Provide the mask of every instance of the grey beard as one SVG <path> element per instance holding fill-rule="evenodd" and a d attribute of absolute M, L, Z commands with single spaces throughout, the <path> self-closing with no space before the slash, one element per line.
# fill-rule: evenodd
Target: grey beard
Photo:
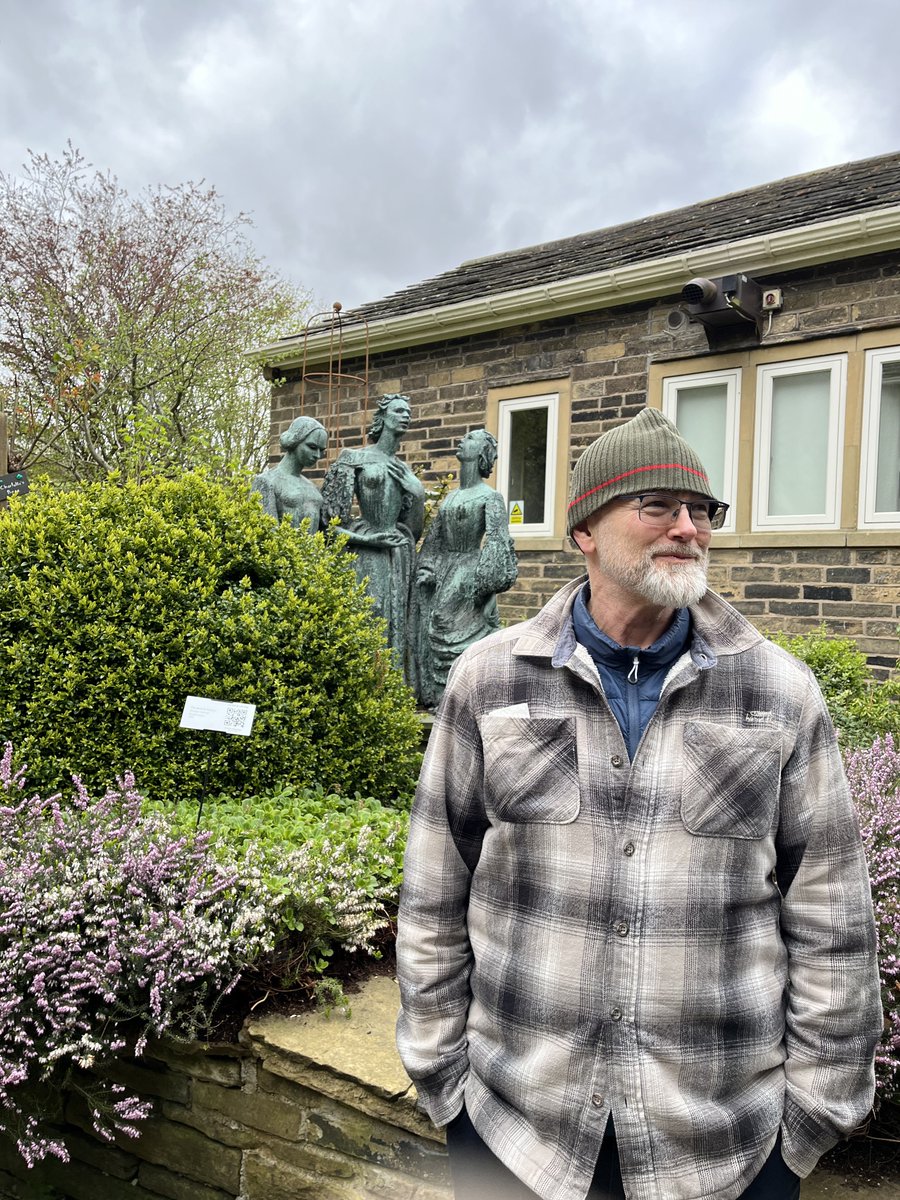
<path fill-rule="evenodd" d="M 694 559 L 689 563 L 670 572 L 667 568 L 655 566 L 652 559 L 634 590 L 652 604 L 667 608 L 681 608 L 697 603 L 707 591 L 706 563 L 705 559 Z"/>

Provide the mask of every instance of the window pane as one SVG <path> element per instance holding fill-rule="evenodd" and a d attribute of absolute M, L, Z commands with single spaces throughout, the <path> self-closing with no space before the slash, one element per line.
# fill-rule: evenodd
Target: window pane
<path fill-rule="evenodd" d="M 831 371 L 822 370 L 775 376 L 772 381 L 771 431 L 768 512 L 771 516 L 814 515 L 827 513 L 827 474 Z"/>
<path fill-rule="evenodd" d="M 697 453 L 709 476 L 711 492 L 718 498 L 731 502 L 733 498 L 724 496 L 725 461 L 726 457 L 727 400 L 728 387 L 725 382 L 679 389 L 677 397 L 676 424 L 681 434 Z"/>
<path fill-rule="evenodd" d="M 883 363 L 879 418 L 875 512 L 890 513 L 900 511 L 900 362 Z"/>
<path fill-rule="evenodd" d="M 527 524 L 538 524 L 544 522 L 547 458 L 548 407 L 542 406 L 538 408 L 513 410 L 510 415 L 509 473 L 508 477 L 509 501 L 524 501 L 523 521 Z"/>

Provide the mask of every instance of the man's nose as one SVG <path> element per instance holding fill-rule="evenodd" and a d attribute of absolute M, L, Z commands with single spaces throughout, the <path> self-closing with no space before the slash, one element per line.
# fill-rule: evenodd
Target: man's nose
<path fill-rule="evenodd" d="M 679 509 L 678 516 L 675 522 L 668 530 L 669 535 L 683 541 L 689 541 L 694 539 L 697 534 L 697 530 L 691 517 L 687 505 L 682 505 Z"/>

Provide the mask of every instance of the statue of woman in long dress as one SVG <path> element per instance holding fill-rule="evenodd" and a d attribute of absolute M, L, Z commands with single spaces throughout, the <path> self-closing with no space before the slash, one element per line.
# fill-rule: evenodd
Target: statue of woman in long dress
<path fill-rule="evenodd" d="M 497 454 L 497 440 L 484 429 L 473 430 L 460 440 L 456 454 L 460 462 L 459 487 L 446 498 L 431 523 L 419 553 L 416 574 L 415 687 L 420 704 L 434 709 L 442 696 L 451 665 L 465 648 L 500 626 L 495 594 L 508 590 L 517 579 L 517 560 L 508 529 L 506 506 L 502 496 L 484 481 L 492 471 Z"/>
<path fill-rule="evenodd" d="M 338 517 L 341 531 L 349 534 L 348 548 L 357 556 L 357 577 L 367 580 L 367 587 L 375 602 L 375 612 L 387 621 L 387 639 L 396 652 L 397 665 L 406 666 L 409 595 L 416 544 L 424 525 L 424 488 L 408 466 L 397 457 L 397 450 L 411 417 L 409 397 L 393 393 L 380 398 L 368 435 L 371 447 L 344 450 L 327 473 L 322 487 L 326 520 Z M 351 521 L 351 507 L 355 496 L 360 516 Z"/>
<path fill-rule="evenodd" d="M 309 520 L 308 531 L 315 534 L 321 526 L 322 497 L 315 485 L 302 474 L 304 470 L 316 464 L 324 455 L 327 442 L 327 432 L 320 422 L 310 417 L 302 416 L 295 419 L 279 439 L 284 455 L 276 466 L 253 478 L 251 488 L 261 494 L 264 511 L 279 521 L 287 513 L 293 526 L 299 528 L 305 519 Z"/>

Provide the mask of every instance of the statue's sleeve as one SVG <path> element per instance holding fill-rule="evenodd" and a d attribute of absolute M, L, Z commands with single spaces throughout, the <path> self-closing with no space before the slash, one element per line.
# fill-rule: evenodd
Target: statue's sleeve
<path fill-rule="evenodd" d="M 254 476 L 250 489 L 259 493 L 261 497 L 263 510 L 277 521 L 279 517 L 276 492 L 273 484 L 266 473 Z"/>
<path fill-rule="evenodd" d="M 323 525 L 327 525 L 333 518 L 337 517 L 341 526 L 349 525 L 353 497 L 355 472 L 353 464 L 342 454 L 327 472 L 323 482 L 321 491 L 323 503 L 322 513 Z"/>
<path fill-rule="evenodd" d="M 424 526 L 425 506 L 425 496 L 424 489 L 416 477 L 412 475 L 416 487 L 404 487 L 404 496 L 401 520 L 409 530 L 415 543 L 421 537 Z"/>
<path fill-rule="evenodd" d="M 476 590 L 479 595 L 485 596 L 506 591 L 516 582 L 518 574 L 517 559 L 513 543 L 509 533 L 505 501 L 500 494 L 494 490 L 485 503 L 485 532 L 476 572 Z"/>
<path fill-rule="evenodd" d="M 417 570 L 435 572 L 443 556 L 443 510 L 440 508 L 434 513 L 417 556 Z"/>

